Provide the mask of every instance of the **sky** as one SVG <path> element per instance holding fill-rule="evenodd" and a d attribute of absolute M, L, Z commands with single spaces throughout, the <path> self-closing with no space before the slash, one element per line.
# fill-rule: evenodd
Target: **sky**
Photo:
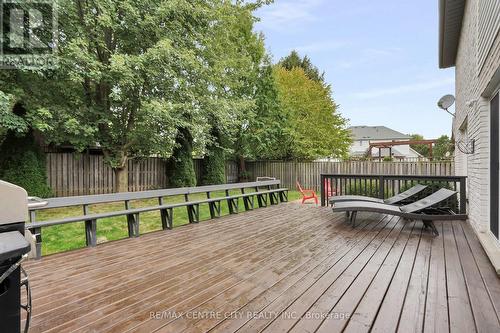
<path fill-rule="evenodd" d="M 275 0 L 275 2 L 258 10 L 256 14 L 260 19 L 255 30 L 264 32 L 266 45 L 276 62 L 295 49 L 302 55 L 307 55 L 320 70 L 324 71 L 327 82 L 332 86 L 334 101 L 341 106 L 339 110 L 352 126 L 365 125 L 372 126 L 383 125 L 406 134 L 418 133 L 429 139 L 451 134 L 451 116 L 437 107 L 438 98 L 446 94 L 454 94 L 454 69 L 438 69 L 438 0 L 285 0 Z"/>

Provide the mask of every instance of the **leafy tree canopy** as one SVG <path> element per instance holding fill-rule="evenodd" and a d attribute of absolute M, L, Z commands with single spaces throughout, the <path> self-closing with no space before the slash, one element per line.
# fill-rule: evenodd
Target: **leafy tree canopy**
<path fill-rule="evenodd" d="M 310 79 L 302 68 L 294 67 L 291 71 L 277 65 L 274 72 L 276 79 L 283 116 L 287 119 L 284 131 L 284 139 L 281 143 L 281 158 L 311 159 L 334 156 L 343 157 L 347 155 L 351 140 L 350 133 L 346 128 L 346 121 L 337 111 L 337 106 L 331 97 L 331 90 L 320 83 Z"/>
<path fill-rule="evenodd" d="M 125 190 L 127 159 L 154 155 L 169 158 L 177 170 L 170 180 L 177 185 L 193 185 L 194 173 L 190 159 L 193 154 L 206 156 L 207 183 L 220 182 L 222 161 L 234 150 L 237 156 L 251 158 L 285 158 L 310 159 L 327 156 L 342 156 L 347 153 L 350 136 L 331 96 L 331 87 L 325 83 L 324 76 L 306 55 L 303 59 L 295 51 L 280 61 L 279 66 L 273 67 L 265 49 L 263 36 L 254 32 L 254 9 L 273 1 L 267 0 L 87 0 L 59 0 L 59 14 L 58 69 L 0 71 L 0 129 L 26 134 L 30 127 L 42 132 L 51 144 L 69 143 L 80 150 L 97 145 L 102 148 L 107 162 L 116 170 L 118 190 Z M 22 119 L 11 112 L 14 105 L 20 105 L 29 112 Z"/>
<path fill-rule="evenodd" d="M 281 109 L 281 105 L 279 100 L 277 83 L 273 72 L 273 68 L 268 57 L 263 60 L 263 65 L 258 72 L 255 95 L 255 107 L 252 112 L 247 113 L 242 123 L 236 144 L 236 153 L 243 158 L 258 159 L 276 159 L 282 157 L 282 144 L 286 139 L 286 119 Z"/>
<path fill-rule="evenodd" d="M 454 147 L 450 139 L 447 135 L 443 135 L 438 138 L 433 146 L 433 151 L 432 156 L 434 160 L 438 160 L 449 159 Z M 418 152 L 425 157 L 430 158 L 430 153 L 428 145 L 411 145 L 411 148 Z M 423 136 L 419 134 L 411 134 L 411 140 L 424 140 Z"/>
<path fill-rule="evenodd" d="M 14 100 L 22 102 L 34 127 L 44 132 L 52 143 L 68 142 L 81 149 L 97 145 L 102 148 L 107 161 L 117 170 L 125 168 L 128 159 L 153 154 L 169 158 L 178 142 L 178 129 L 190 131 L 199 151 L 210 140 L 211 124 L 217 124 L 220 133 L 230 133 L 238 130 L 242 115 L 254 105 L 246 85 L 259 66 L 252 57 L 262 57 L 263 49 L 255 52 L 262 40 L 245 27 L 253 25 L 252 10 L 269 1 L 187 0 L 88 0 L 61 0 L 59 11 L 60 38 L 58 48 L 60 67 L 56 70 L 41 70 L 36 72 L 18 71 L 2 72 L 0 76 L 2 127 L 15 127 L 23 131 L 23 124 L 5 112 Z"/>
<path fill-rule="evenodd" d="M 325 84 L 324 72 L 320 72 L 320 71 L 317 67 L 313 65 L 311 61 L 307 55 L 302 58 L 297 51 L 293 50 L 289 55 L 281 59 L 278 63 L 278 65 L 288 70 L 292 70 L 294 68 L 302 68 L 309 79 Z"/>
<path fill-rule="evenodd" d="M 423 156 L 426 157 L 430 156 L 429 155 L 429 149 L 428 145 L 424 145 L 418 144 L 416 145 L 410 145 L 412 149 L 413 149 Z M 424 140 L 424 138 L 422 135 L 418 134 L 411 134 L 411 140 Z"/>
<path fill-rule="evenodd" d="M 450 158 L 453 152 L 454 146 L 451 141 L 449 137 L 446 135 L 441 135 L 437 140 L 434 146 L 433 151 L 433 156 L 435 160 L 439 160 L 448 159 Z"/>

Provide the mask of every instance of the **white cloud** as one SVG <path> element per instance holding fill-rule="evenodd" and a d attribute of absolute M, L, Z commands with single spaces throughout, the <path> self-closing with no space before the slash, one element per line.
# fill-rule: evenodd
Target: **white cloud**
<path fill-rule="evenodd" d="M 301 24 L 316 21 L 319 16 L 313 14 L 312 11 L 321 4 L 325 2 L 325 0 L 278 0 L 271 5 L 263 7 L 256 15 L 261 19 L 259 25 L 266 28 L 279 30 L 284 29 L 289 29 L 291 25 L 298 26 Z"/>
<path fill-rule="evenodd" d="M 339 49 L 347 45 L 348 45 L 348 43 L 341 41 L 319 41 L 321 42 L 316 42 L 304 45 L 289 49 L 289 51 L 295 50 L 299 52 L 300 53 L 308 53 L 306 54 L 316 53 L 334 50 Z"/>
<path fill-rule="evenodd" d="M 388 48 L 368 48 L 362 49 L 356 52 L 357 57 L 351 57 L 350 59 L 337 61 L 335 64 L 337 68 L 345 70 L 350 69 L 356 66 L 368 65 L 372 65 L 382 60 L 391 59 L 397 58 L 402 50 L 403 49 L 395 47 Z"/>
<path fill-rule="evenodd" d="M 377 48 L 367 48 L 362 51 L 365 56 L 366 57 L 370 57 L 374 58 L 379 57 L 384 57 L 393 56 L 397 53 L 401 51 L 402 51 L 402 49 L 397 47 L 393 47 L 389 48 L 383 48 L 385 49 Z"/>
<path fill-rule="evenodd" d="M 380 89 L 375 89 L 357 93 L 353 94 L 354 98 L 365 99 L 369 99 L 381 97 L 389 95 L 395 95 L 412 92 L 421 92 L 440 87 L 452 84 L 454 83 L 454 78 L 450 77 L 448 78 L 423 82 L 414 83 L 410 84 L 384 88 Z"/>

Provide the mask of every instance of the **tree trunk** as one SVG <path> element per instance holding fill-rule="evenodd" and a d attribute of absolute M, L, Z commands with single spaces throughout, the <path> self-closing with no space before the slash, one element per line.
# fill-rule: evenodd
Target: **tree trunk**
<path fill-rule="evenodd" d="M 243 155 L 240 155 L 239 158 L 239 173 L 246 173 L 246 169 L 245 158 Z"/>
<path fill-rule="evenodd" d="M 240 182 L 245 182 L 249 181 L 249 176 L 246 169 L 245 157 L 242 155 L 238 155 L 239 161 L 238 180 Z"/>
<path fill-rule="evenodd" d="M 122 167 L 116 168 L 113 169 L 115 174 L 115 192 L 127 192 L 128 190 L 128 170 L 127 163 Z"/>

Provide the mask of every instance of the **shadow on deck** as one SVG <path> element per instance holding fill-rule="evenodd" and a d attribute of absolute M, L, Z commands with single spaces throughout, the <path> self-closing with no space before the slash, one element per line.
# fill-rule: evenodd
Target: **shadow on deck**
<path fill-rule="evenodd" d="M 25 266 L 32 282 L 33 296 L 33 316 L 31 332 L 181 332 L 252 332 L 259 331 L 336 332 L 344 330 L 354 332 L 430 331 L 499 332 L 500 282 L 469 225 L 459 221 L 436 223 L 441 236 L 433 237 L 429 231 L 422 229 L 422 222 L 405 222 L 398 218 L 374 214 L 360 214 L 355 230 L 345 223 L 343 214 L 333 214 L 329 208 L 303 206 L 291 203 L 225 217 L 168 231 L 163 231 L 43 258 L 38 261 L 30 261 Z"/>

